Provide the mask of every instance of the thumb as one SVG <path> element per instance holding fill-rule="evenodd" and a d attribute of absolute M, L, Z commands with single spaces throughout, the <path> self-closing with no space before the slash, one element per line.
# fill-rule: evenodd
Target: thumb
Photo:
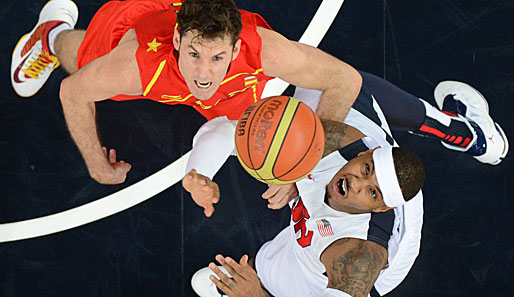
<path fill-rule="evenodd" d="M 212 205 L 212 204 L 210 205 L 206 207 L 205 206 L 204 213 L 206 217 L 211 217 L 214 211 L 214 207 Z"/>
<path fill-rule="evenodd" d="M 240 260 L 240 265 L 246 266 L 244 265 L 248 264 L 248 255 L 245 254 L 245 256 L 244 254 Z"/>
<path fill-rule="evenodd" d="M 277 193 L 280 188 L 279 187 L 271 186 L 262 194 L 262 198 L 267 199 L 271 198 L 271 197 Z"/>
<path fill-rule="evenodd" d="M 219 202 L 219 195 L 213 195 L 213 198 L 212 196 L 211 202 L 215 204 Z"/>

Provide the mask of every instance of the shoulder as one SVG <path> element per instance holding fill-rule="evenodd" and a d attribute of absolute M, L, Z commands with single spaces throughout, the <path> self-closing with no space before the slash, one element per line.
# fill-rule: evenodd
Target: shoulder
<path fill-rule="evenodd" d="M 132 95 L 138 95 L 142 94 L 142 88 L 138 65 L 136 57 L 136 52 L 139 46 L 137 39 L 131 30 L 127 32 L 118 45 L 108 54 L 93 61 L 85 66 L 83 70 L 93 76 L 92 81 L 96 81 L 99 88 L 104 90 L 108 94 L 108 98 L 119 94 Z"/>
<path fill-rule="evenodd" d="M 136 57 L 136 53 L 139 47 L 138 41 L 133 30 L 129 30 L 125 35 L 120 42 L 117 47 L 112 50 L 104 66 L 106 72 L 109 72 L 113 78 L 122 78 L 120 83 L 126 82 L 127 90 L 131 93 L 135 93 L 129 90 L 130 86 L 141 85 L 139 73 L 139 69 Z"/>
<path fill-rule="evenodd" d="M 135 55 L 138 46 L 137 39 L 132 39 L 129 32 L 118 45 L 112 51 L 105 55 L 95 59 L 87 64 L 76 72 L 64 79 L 61 85 L 61 98 L 67 98 L 75 100 L 94 101 L 100 101 L 120 94 L 129 95 L 142 95 L 142 87 L 139 75 L 139 71 Z"/>
<path fill-rule="evenodd" d="M 321 261 L 325 266 L 329 280 L 328 287 L 334 288 L 350 294 L 352 296 L 367 296 L 371 290 L 380 272 L 384 267 L 387 261 L 387 250 L 382 246 L 374 242 L 370 241 L 353 238 L 344 238 L 336 241 L 326 248 L 321 257 Z"/>
<path fill-rule="evenodd" d="M 132 63 L 136 62 L 136 52 L 139 46 L 137 37 L 134 29 L 129 29 L 120 40 L 117 46 L 110 51 L 105 57 L 102 65 L 116 64 L 120 67 L 117 68 L 122 68 Z"/>

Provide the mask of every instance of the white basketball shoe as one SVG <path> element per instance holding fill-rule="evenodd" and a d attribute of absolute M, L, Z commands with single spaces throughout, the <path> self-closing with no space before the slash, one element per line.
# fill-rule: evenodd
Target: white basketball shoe
<path fill-rule="evenodd" d="M 34 28 L 30 33 L 23 35 L 17 44 L 12 55 L 11 68 L 11 79 L 13 87 L 17 94 L 23 97 L 29 97 L 37 93 L 50 76 L 51 72 L 60 65 L 59 61 L 53 52 L 52 54 L 49 46 L 48 35 L 51 30 L 63 23 L 67 23 L 72 29 L 78 18 L 78 9 L 74 2 L 67 0 L 50 0 L 41 10 L 38 21 Z"/>
<path fill-rule="evenodd" d="M 219 279 L 217 275 L 210 269 L 208 267 L 204 267 L 196 272 L 192 277 L 191 282 L 192 287 L 196 294 L 201 297 L 228 297 L 222 291 L 218 289 L 214 283 L 209 279 L 209 276 L 212 275 Z M 228 276 L 231 277 L 231 276 L 226 270 L 223 266 L 218 266 L 219 269 Z"/>
<path fill-rule="evenodd" d="M 509 147 L 508 139 L 499 124 L 495 123 L 489 114 L 489 107 L 487 101 L 481 93 L 469 85 L 461 82 L 453 81 L 443 81 L 438 84 L 434 90 L 434 96 L 437 104 L 440 110 L 464 116 L 475 129 L 477 135 L 477 139 L 475 143 L 467 152 L 471 154 L 480 162 L 495 165 L 499 164 L 507 154 Z"/>

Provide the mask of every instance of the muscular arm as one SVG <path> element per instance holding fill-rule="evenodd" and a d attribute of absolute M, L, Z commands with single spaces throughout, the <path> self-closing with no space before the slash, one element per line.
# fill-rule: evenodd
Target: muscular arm
<path fill-rule="evenodd" d="M 139 75 L 135 53 L 138 45 L 136 39 L 131 36 L 130 30 L 117 47 L 108 54 L 93 61 L 61 82 L 60 97 L 64 114 L 68 128 L 84 159 L 91 176 L 100 183 L 112 184 L 124 182 L 127 171 L 131 168 L 129 164 L 116 162 L 110 162 L 102 150 L 98 135 L 95 114 L 95 102 L 104 100 L 119 94 L 136 95 L 142 94 L 142 86 Z"/>
<path fill-rule="evenodd" d="M 344 238 L 333 243 L 325 250 L 321 256 L 321 260 L 327 271 L 329 281 L 328 287 L 340 290 L 354 297 L 367 297 L 380 273 L 387 261 L 387 250 L 382 246 L 374 242 L 352 238 Z"/>
<path fill-rule="evenodd" d="M 285 37 L 276 32 L 264 28 L 258 27 L 257 30 L 262 40 L 262 52 L 261 56 L 263 71 L 265 75 L 279 77 L 285 81 L 297 86 L 309 89 L 317 89 L 323 92 L 320 103 L 317 109 L 317 114 L 321 118 L 342 122 L 359 93 L 362 82 L 360 74 L 350 65 L 316 48 L 286 39 Z"/>

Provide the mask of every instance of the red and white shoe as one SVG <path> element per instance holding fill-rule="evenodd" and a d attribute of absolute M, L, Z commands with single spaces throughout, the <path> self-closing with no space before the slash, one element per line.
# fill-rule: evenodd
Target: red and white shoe
<path fill-rule="evenodd" d="M 59 61 L 55 55 L 50 50 L 48 42 L 48 35 L 51 30 L 62 23 L 68 23 L 72 29 L 78 18 L 78 9 L 74 2 L 67 0 L 51 0 L 41 10 L 38 21 L 33 30 L 29 33 L 21 37 L 14 50 L 11 63 L 11 79 L 13 87 L 17 94 L 23 97 L 29 97 L 37 93 L 50 76 L 51 72 L 60 65 Z"/>

